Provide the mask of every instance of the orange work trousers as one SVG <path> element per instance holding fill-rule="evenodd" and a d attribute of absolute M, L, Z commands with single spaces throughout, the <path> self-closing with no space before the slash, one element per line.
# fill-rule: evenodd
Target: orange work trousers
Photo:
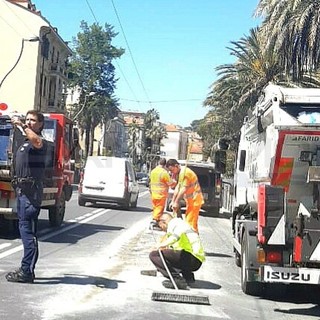
<path fill-rule="evenodd" d="M 153 213 L 152 212 L 153 219 L 159 221 L 159 220 L 165 209 L 166 203 L 166 197 L 165 197 L 158 199 L 153 199 L 152 197 L 152 201 Z"/>
<path fill-rule="evenodd" d="M 198 219 L 200 211 L 202 204 L 194 204 L 193 201 L 189 201 L 191 202 L 187 202 L 186 207 L 185 217 L 185 221 L 198 233 L 199 233 L 198 228 Z"/>

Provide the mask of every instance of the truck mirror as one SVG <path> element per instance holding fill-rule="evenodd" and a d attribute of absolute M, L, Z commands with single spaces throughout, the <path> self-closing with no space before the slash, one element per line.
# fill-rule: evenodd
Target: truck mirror
<path fill-rule="evenodd" d="M 262 124 L 261 116 L 260 114 L 257 118 L 257 129 L 259 134 L 263 132 L 264 130 Z"/>
<path fill-rule="evenodd" d="M 216 172 L 217 171 L 221 173 L 225 173 L 226 171 L 226 151 L 222 150 L 218 150 L 216 152 L 215 150 L 214 160 Z"/>
<path fill-rule="evenodd" d="M 243 172 L 245 168 L 246 158 L 246 150 L 241 150 L 240 153 L 239 169 L 239 170 Z"/>

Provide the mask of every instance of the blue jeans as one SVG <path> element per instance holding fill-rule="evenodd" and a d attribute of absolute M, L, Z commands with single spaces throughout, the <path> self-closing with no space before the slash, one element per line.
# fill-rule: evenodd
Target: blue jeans
<path fill-rule="evenodd" d="M 21 263 L 21 268 L 24 273 L 29 274 L 34 272 L 35 265 L 38 259 L 38 249 L 37 230 L 38 216 L 40 212 L 40 207 L 36 207 L 33 205 L 25 194 L 19 193 L 17 199 L 17 211 L 19 222 L 19 229 L 22 242 L 24 250 L 23 257 Z"/>

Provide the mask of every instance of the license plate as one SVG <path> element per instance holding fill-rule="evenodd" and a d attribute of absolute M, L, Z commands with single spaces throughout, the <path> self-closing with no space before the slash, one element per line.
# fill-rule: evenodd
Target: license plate
<path fill-rule="evenodd" d="M 98 186 L 86 186 L 87 189 L 89 189 L 97 191 L 101 191 L 105 188 L 104 187 Z"/>
<path fill-rule="evenodd" d="M 262 281 L 266 282 L 289 283 L 312 284 L 319 284 L 320 274 L 320 269 L 302 268 L 287 268 L 281 267 L 263 266 L 261 267 L 262 275 Z"/>

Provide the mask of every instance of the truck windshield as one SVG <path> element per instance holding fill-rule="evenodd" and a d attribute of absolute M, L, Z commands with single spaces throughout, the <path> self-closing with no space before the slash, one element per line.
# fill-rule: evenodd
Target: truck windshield
<path fill-rule="evenodd" d="M 283 110 L 292 116 L 298 119 L 302 115 L 308 115 L 318 113 L 320 116 L 320 111 L 319 113 L 320 108 L 320 104 L 315 104 L 309 103 L 303 104 L 305 103 L 287 103 L 280 106 Z"/>
<path fill-rule="evenodd" d="M 0 128 L 0 165 L 6 165 L 8 160 L 8 151 L 10 140 L 9 135 L 10 137 L 10 129 L 2 128 Z"/>
<path fill-rule="evenodd" d="M 42 136 L 48 141 L 55 142 L 54 140 L 56 129 L 56 120 L 52 119 L 45 119 L 43 131 L 42 132 Z"/>

